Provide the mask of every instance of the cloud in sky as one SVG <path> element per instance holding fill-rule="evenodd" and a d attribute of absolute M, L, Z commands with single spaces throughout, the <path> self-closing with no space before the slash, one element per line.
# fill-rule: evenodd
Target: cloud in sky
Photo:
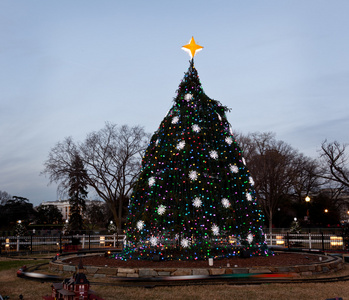
<path fill-rule="evenodd" d="M 273 131 L 278 137 L 307 155 L 315 157 L 323 139 L 348 142 L 349 96 L 349 37 L 347 33 L 349 3 L 345 1 L 244 1 L 123 1 L 17 1 L 3 0 L 0 4 L 0 98 L 0 189 L 14 195 L 26 197 L 35 204 L 57 198 L 55 185 L 47 186 L 48 179 L 39 175 L 50 149 L 58 142 L 69 136 L 81 141 L 91 131 L 99 130 L 108 121 L 119 124 L 143 125 L 148 132 L 154 132 L 170 107 L 178 85 L 188 67 L 189 56 L 180 49 L 192 37 L 205 48 L 195 58 L 195 64 L 205 91 L 209 97 L 216 99 L 232 109 L 227 118 L 235 129 L 244 133 L 259 131 Z"/>

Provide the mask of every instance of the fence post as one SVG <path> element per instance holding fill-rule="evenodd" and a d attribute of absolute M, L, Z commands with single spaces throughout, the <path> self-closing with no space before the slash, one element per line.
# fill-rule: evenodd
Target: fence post
<path fill-rule="evenodd" d="M 311 235 L 310 231 L 309 233 L 309 250 L 313 249 L 312 248 Z"/>
<path fill-rule="evenodd" d="M 62 232 L 60 232 L 59 239 L 59 253 L 62 254 Z"/>
<path fill-rule="evenodd" d="M 85 234 L 83 234 L 82 245 L 82 249 L 86 248 L 85 247 Z"/>
<path fill-rule="evenodd" d="M 89 234 L 89 252 L 90 250 L 91 246 L 90 248 L 91 244 L 90 246 L 91 242 L 91 239 L 90 241 L 91 235 L 90 231 Z"/>
<path fill-rule="evenodd" d="M 32 255 L 33 241 L 33 234 L 30 234 L 31 239 L 30 244 L 30 252 Z"/>
<path fill-rule="evenodd" d="M 324 253 L 324 236 L 323 232 L 321 232 L 322 246 L 322 250 Z"/>
<path fill-rule="evenodd" d="M 288 231 L 286 236 L 287 244 L 288 249 L 290 249 L 290 244 L 289 237 L 289 233 Z"/>
<path fill-rule="evenodd" d="M 19 252 L 19 251 L 20 246 L 19 248 L 20 244 L 19 236 L 17 236 L 17 244 L 16 251 Z"/>
<path fill-rule="evenodd" d="M 113 246 L 115 249 L 116 243 L 116 236 L 114 232 L 113 237 Z"/>

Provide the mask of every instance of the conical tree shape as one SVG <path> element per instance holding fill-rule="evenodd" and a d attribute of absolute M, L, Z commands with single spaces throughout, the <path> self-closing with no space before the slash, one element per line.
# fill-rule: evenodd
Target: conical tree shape
<path fill-rule="evenodd" d="M 211 257 L 227 257 L 237 255 L 243 250 L 248 250 L 251 255 L 266 255 L 267 250 L 262 229 L 263 215 L 255 197 L 252 179 L 246 167 L 241 151 L 234 138 L 225 114 L 227 108 L 207 96 L 203 90 L 192 59 L 190 66 L 181 83 L 172 107 L 152 137 L 142 161 L 142 170 L 138 181 L 135 186 L 129 207 L 129 215 L 127 220 L 126 241 L 122 256 L 123 258 L 152 259 L 155 255 L 162 260 L 177 259 L 205 259 Z"/>

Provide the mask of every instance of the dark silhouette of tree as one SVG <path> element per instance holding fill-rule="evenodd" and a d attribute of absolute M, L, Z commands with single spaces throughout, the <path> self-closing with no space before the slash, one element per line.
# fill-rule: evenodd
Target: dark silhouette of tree
<path fill-rule="evenodd" d="M 33 204 L 28 202 L 28 199 L 23 197 L 13 196 L 13 198 L 9 200 L 4 205 L 0 207 L 0 226 L 4 228 L 6 227 L 10 229 L 19 219 L 23 222 L 28 223 L 34 218 L 35 212 L 33 208 Z"/>
<path fill-rule="evenodd" d="M 255 181 L 255 188 L 259 199 L 263 207 L 263 209 L 269 221 L 269 229 L 271 233 L 273 222 L 273 217 L 280 207 L 285 206 L 286 202 L 291 202 L 295 199 L 299 202 L 304 201 L 304 197 L 311 192 L 317 191 L 321 183 L 319 180 L 319 169 L 316 161 L 304 156 L 285 142 L 275 139 L 275 134 L 270 132 L 262 133 L 257 132 L 246 135 L 238 134 L 236 139 L 244 150 L 244 154 L 252 176 Z M 292 214 L 297 214 L 293 210 Z M 286 220 L 290 220 L 289 216 Z"/>
<path fill-rule="evenodd" d="M 5 191 L 1 191 L 0 189 L 0 205 L 4 205 L 7 201 L 11 199 L 13 197 L 10 194 Z"/>
<path fill-rule="evenodd" d="M 87 171 L 86 182 L 88 186 L 93 188 L 101 199 L 105 201 L 112 214 L 119 233 L 121 233 L 122 225 L 125 219 L 127 211 L 127 206 L 134 183 L 140 172 L 141 158 L 149 141 L 149 136 L 141 126 L 130 127 L 126 125 L 120 126 L 108 123 L 100 130 L 89 134 L 83 143 L 76 144 L 71 138 L 66 138 L 63 142 L 59 142 L 51 151 L 45 165 L 43 173 L 49 175 L 50 182 L 55 182 L 59 183 L 59 191 L 66 191 L 69 186 L 69 174 L 71 167 L 72 157 L 78 153 Z"/>
<path fill-rule="evenodd" d="M 58 224 L 63 222 L 63 216 L 61 212 L 56 206 L 52 205 L 41 205 L 36 208 L 36 215 L 35 220 L 37 224 Z"/>
<path fill-rule="evenodd" d="M 346 150 L 347 144 L 341 144 L 336 141 L 332 142 L 328 142 L 326 140 L 322 143 L 320 153 L 320 157 L 322 164 L 322 178 L 335 182 L 340 186 L 345 186 L 348 190 L 349 186 L 349 179 L 348 156 Z"/>
<path fill-rule="evenodd" d="M 88 193 L 87 188 L 87 174 L 80 156 L 76 153 L 73 157 L 71 168 L 69 175 L 69 192 L 68 190 L 70 208 L 69 229 L 73 231 L 82 230 L 83 228 L 83 216 L 82 216 L 86 209 L 86 201 Z"/>

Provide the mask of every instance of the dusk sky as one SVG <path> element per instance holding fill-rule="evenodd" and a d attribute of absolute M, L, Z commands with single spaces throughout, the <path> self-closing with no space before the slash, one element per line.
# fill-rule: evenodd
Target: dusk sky
<path fill-rule="evenodd" d="M 34 205 L 58 199 L 55 184 L 50 185 L 47 177 L 40 175 L 51 148 L 68 136 L 72 136 L 75 141 L 82 141 L 88 133 L 101 129 L 106 122 L 144 126 L 147 132 L 154 133 L 172 104 L 179 84 L 189 66 L 189 55 L 180 48 L 194 36 L 196 42 L 205 48 L 195 56 L 195 66 L 206 94 L 232 109 L 226 116 L 236 131 L 246 134 L 250 132 L 274 132 L 277 139 L 284 141 L 308 156 L 316 158 L 323 140 L 349 143 L 349 17 L 349 1 L 296 0 L 290 1 L 275 0 L 243 1 L 225 0 L 207 1 L 161 1 L 51 0 L 0 0 L 0 189 L 12 195 L 26 197 Z"/>

